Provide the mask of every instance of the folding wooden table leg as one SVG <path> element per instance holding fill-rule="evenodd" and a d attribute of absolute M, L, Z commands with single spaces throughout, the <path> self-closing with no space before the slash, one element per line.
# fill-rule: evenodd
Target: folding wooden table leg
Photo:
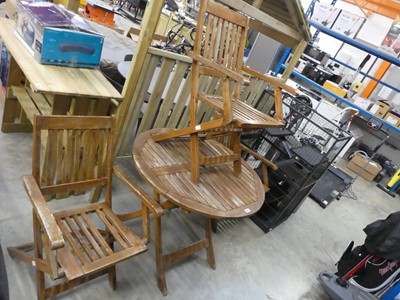
<path fill-rule="evenodd" d="M 160 290 L 165 297 L 168 294 L 165 276 L 164 263 L 164 259 L 162 251 L 162 238 L 161 217 L 154 215 L 154 234 L 155 246 L 156 264 L 157 280 L 157 284 Z M 153 194 L 154 200 L 156 200 L 159 204 L 160 200 L 160 195 L 154 189 Z M 149 235 L 148 230 L 145 234 Z"/>
<path fill-rule="evenodd" d="M 156 262 L 157 280 L 157 284 L 160 290 L 165 297 L 168 293 L 166 283 L 164 267 L 164 260 L 162 251 L 161 218 L 156 216 L 155 215 L 154 221 L 155 227 L 154 236 L 155 242 Z"/>
<path fill-rule="evenodd" d="M 206 238 L 208 241 L 207 254 L 207 258 L 208 262 L 211 267 L 211 268 L 215 270 L 216 268 L 215 258 L 213 249 L 212 236 L 211 238 L 212 232 L 213 222 L 211 218 L 206 218 Z"/>

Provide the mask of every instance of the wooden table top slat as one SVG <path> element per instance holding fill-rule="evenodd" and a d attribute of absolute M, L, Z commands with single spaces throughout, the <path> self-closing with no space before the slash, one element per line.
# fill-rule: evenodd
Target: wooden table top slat
<path fill-rule="evenodd" d="M 213 218 L 237 218 L 249 216 L 257 211 L 263 205 L 265 194 L 261 180 L 248 164 L 242 160 L 242 171 L 239 177 L 234 176 L 232 163 L 220 165 L 201 167 L 199 184 L 195 184 L 191 181 L 190 164 L 190 150 L 188 138 L 180 138 L 157 142 L 152 140 L 151 135 L 167 132 L 172 129 L 154 129 L 143 133 L 136 138 L 133 147 L 133 154 L 134 162 L 139 172 L 157 192 L 179 206 L 190 211 Z M 215 155 L 222 152 L 226 154 L 233 152 L 214 140 L 200 140 L 201 153 L 207 155 Z"/>
<path fill-rule="evenodd" d="M 7 48 L 29 81 L 34 92 L 76 96 L 99 98 L 107 98 L 122 99 L 121 95 L 102 74 L 98 69 L 77 68 L 49 65 L 42 65 L 36 61 L 26 47 L 17 37 L 14 27 L 16 23 L 12 20 L 0 18 L 0 38 L 4 41 Z"/>

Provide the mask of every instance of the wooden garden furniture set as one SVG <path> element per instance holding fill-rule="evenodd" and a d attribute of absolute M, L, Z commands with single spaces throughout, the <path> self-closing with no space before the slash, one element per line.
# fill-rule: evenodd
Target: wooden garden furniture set
<path fill-rule="evenodd" d="M 262 206 L 268 186 L 268 168 L 278 168 L 274 164 L 239 143 L 241 131 L 283 127 L 281 89 L 296 92 L 278 80 L 261 74 L 256 74 L 275 85 L 275 117 L 267 116 L 239 100 L 240 86 L 247 83 L 243 70 L 250 74 L 254 71 L 243 66 L 242 62 L 249 22 L 249 17 L 209 0 L 201 1 L 198 24 L 204 24 L 205 32 L 197 31 L 194 51 L 189 55 L 193 58 L 190 107 L 190 127 L 181 129 L 155 129 L 143 132 L 135 139 L 132 150 L 133 161 L 140 174 L 154 191 L 152 197 L 141 188 L 127 170 L 118 165 L 112 165 L 114 117 L 36 115 L 32 117 L 33 127 L 32 175 L 22 177 L 24 185 L 33 207 L 34 243 L 9 248 L 10 255 L 36 267 L 38 299 L 45 299 L 95 277 L 108 273 L 111 288 L 116 288 L 115 264 L 145 251 L 150 240 L 150 214 L 154 216 L 154 235 L 157 284 L 163 294 L 167 294 L 165 275 L 165 266 L 203 249 L 207 249 L 207 260 L 212 269 L 216 267 L 211 236 L 212 220 L 250 216 Z M 179 207 L 185 211 L 205 217 L 205 236 L 197 242 L 168 254 L 163 254 L 161 220 L 165 209 Z M 122 180 L 141 202 L 142 210 L 129 215 L 117 216 L 112 210 L 111 181 L 112 173 Z M 92 199 L 96 199 L 103 189 L 104 201 L 52 213 L 47 200 L 81 194 L 90 188 Z M 222 96 L 207 96 L 199 90 L 198 79 L 204 75 L 220 78 Z M 243 149 L 263 162 L 263 181 L 240 156 Z M 197 114 L 199 102 L 204 102 L 215 110 L 215 116 L 212 121 L 202 122 Z M 123 221 L 133 217 L 142 217 L 143 237 L 139 237 L 127 228 Z M 44 274 L 48 274 L 52 279 L 65 278 L 63 282 L 53 287 L 45 288 Z M 221 137 L 227 138 L 228 143 L 221 143 L 216 140 Z"/>

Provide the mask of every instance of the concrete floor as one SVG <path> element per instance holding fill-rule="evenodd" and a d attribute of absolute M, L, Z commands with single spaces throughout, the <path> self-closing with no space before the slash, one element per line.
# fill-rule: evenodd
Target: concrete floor
<path fill-rule="evenodd" d="M 213 236 L 217 267 L 215 272 L 208 266 L 204 251 L 169 267 L 166 274 L 169 293 L 166 298 L 162 296 L 156 285 L 155 275 L 154 244 L 150 243 L 146 253 L 118 265 L 118 289 L 114 292 L 109 288 L 107 278 L 103 277 L 59 296 L 58 299 L 255 299 L 283 300 L 310 299 L 328 299 L 316 279 L 317 275 L 324 270 L 334 271 L 336 262 L 350 240 L 355 240 L 356 244 L 362 244 L 365 236 L 362 230 L 369 223 L 400 209 L 399 197 L 392 198 L 378 189 L 374 183 L 370 183 L 358 177 L 353 185 L 353 190 L 358 196 L 358 200 L 343 199 L 333 202 L 324 210 L 310 198 L 306 200 L 297 213 L 266 235 L 249 219 L 227 221 L 219 224 L 219 232 Z M 31 157 L 31 133 L 4 133 L 0 133 L 0 237 L 7 267 L 11 299 L 35 299 L 35 280 L 33 267 L 11 259 L 5 247 L 29 242 L 32 238 L 31 225 L 32 220 L 30 203 L 21 184 L 21 175 L 30 173 Z M 166 252 L 171 251 L 183 244 L 193 242 L 197 237 L 202 235 L 202 218 L 185 214 L 178 209 L 167 213 L 163 220 L 164 248 Z M 128 190 L 115 180 L 113 185 L 115 209 L 119 212 L 127 212 L 138 206 L 138 201 L 133 199 Z M 134 231 L 140 234 L 140 222 L 131 221 L 126 224 Z"/>

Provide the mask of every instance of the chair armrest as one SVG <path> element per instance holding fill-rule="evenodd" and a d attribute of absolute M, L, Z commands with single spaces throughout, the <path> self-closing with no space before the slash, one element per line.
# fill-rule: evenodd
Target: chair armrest
<path fill-rule="evenodd" d="M 115 165 L 113 167 L 113 171 L 116 176 L 133 192 L 152 213 L 158 217 L 162 216 L 164 213 L 164 211 L 160 204 L 150 197 L 147 192 L 146 192 L 136 183 L 132 177 L 119 166 Z"/>
<path fill-rule="evenodd" d="M 242 70 L 245 72 L 253 76 L 270 83 L 276 86 L 276 87 L 280 87 L 281 89 L 285 90 L 291 94 L 295 96 L 297 95 L 297 90 L 284 83 L 278 79 L 273 77 L 262 74 L 248 67 L 244 66 L 243 65 Z"/>
<path fill-rule="evenodd" d="M 227 68 L 223 67 L 223 66 L 209 60 L 193 52 L 189 52 L 188 54 L 192 59 L 197 61 L 204 65 L 204 66 L 212 68 L 230 78 L 231 79 L 236 81 L 241 84 L 247 85 L 250 83 L 249 82 L 242 74 L 232 71 Z"/>
<path fill-rule="evenodd" d="M 52 250 L 62 248 L 65 244 L 60 228 L 59 228 L 49 206 L 44 198 L 38 185 L 35 179 L 32 175 L 22 176 L 24 186 L 32 204 L 34 210 L 41 224 L 44 231 L 50 242 L 50 246 Z"/>
<path fill-rule="evenodd" d="M 278 168 L 278 166 L 269 160 L 264 157 L 260 155 L 256 152 L 252 150 L 243 144 L 241 144 L 241 146 L 242 150 L 247 152 L 255 158 L 274 170 L 277 170 Z"/>

